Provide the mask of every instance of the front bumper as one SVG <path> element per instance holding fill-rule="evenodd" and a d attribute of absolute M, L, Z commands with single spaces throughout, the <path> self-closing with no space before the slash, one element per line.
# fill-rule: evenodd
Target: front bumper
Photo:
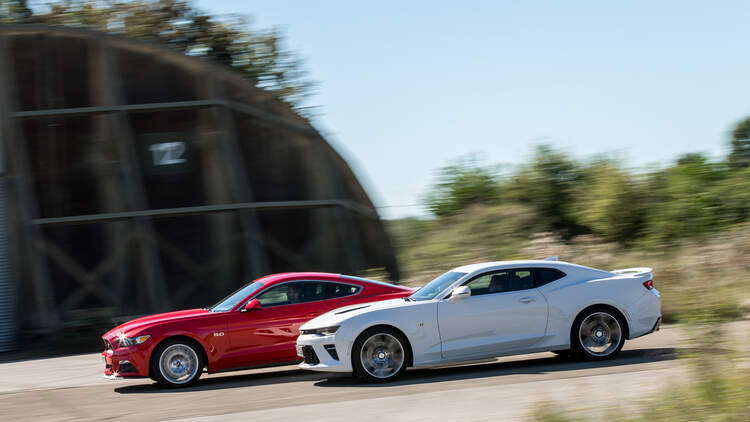
<path fill-rule="evenodd" d="M 109 379 L 126 378 L 141 378 L 149 376 L 149 353 L 148 348 L 144 345 L 116 348 L 111 347 L 112 343 L 105 341 L 105 344 L 109 345 L 101 355 L 105 367 L 104 372 L 104 376 Z"/>
<path fill-rule="evenodd" d="M 297 366 L 302 369 L 325 372 L 352 372 L 349 356 L 350 345 L 336 341 L 336 335 L 324 336 L 309 334 L 311 335 L 300 335 L 297 340 L 297 354 L 305 360 Z"/>

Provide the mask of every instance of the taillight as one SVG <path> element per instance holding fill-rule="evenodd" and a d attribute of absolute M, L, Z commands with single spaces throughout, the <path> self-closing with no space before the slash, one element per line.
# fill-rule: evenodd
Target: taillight
<path fill-rule="evenodd" d="M 652 280 L 648 280 L 643 283 L 643 285 L 647 290 L 651 290 L 654 288 Z"/>

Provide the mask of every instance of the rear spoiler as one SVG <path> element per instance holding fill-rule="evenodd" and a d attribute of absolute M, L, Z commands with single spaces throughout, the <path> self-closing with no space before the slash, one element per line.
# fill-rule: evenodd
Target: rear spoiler
<path fill-rule="evenodd" d="M 644 267 L 640 267 L 636 268 L 632 268 L 613 270 L 609 272 L 620 275 L 626 275 L 634 277 L 643 276 L 650 274 L 653 270 L 652 268 Z"/>

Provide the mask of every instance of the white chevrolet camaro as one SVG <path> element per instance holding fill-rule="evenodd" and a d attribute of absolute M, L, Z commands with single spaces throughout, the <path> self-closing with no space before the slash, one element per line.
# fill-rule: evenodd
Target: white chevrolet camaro
<path fill-rule="evenodd" d="M 362 379 L 375 382 L 389 381 L 401 376 L 407 367 L 426 367 L 510 355 L 549 351 L 595 360 L 611 358 L 621 350 L 625 341 L 656 331 L 661 323 L 661 301 L 659 292 L 653 287 L 651 268 L 639 268 L 605 271 L 553 260 L 495 262 L 469 265 L 446 272 L 406 298 L 350 306 L 329 312 L 311 320 L 301 327 L 296 350 L 304 360 L 300 367 L 309 370 L 352 373 Z"/>

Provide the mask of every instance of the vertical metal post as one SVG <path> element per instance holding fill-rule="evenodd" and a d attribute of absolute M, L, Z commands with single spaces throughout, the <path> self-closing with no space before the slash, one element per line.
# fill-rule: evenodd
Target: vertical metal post
<path fill-rule="evenodd" d="M 244 265 L 238 265 L 238 255 L 232 245 L 236 238 L 236 224 L 239 220 L 236 213 L 224 212 L 207 214 L 210 248 L 208 253 L 212 253 L 212 273 L 208 280 L 202 280 L 211 285 L 214 295 L 221 296 L 226 291 L 234 289 L 241 280 L 238 274 L 232 271 L 236 268 L 244 268 Z M 199 110 L 199 123 L 197 140 L 194 145 L 200 152 L 204 189 L 209 204 L 225 204 L 231 202 L 230 182 L 224 171 L 216 128 L 215 111 L 209 108 Z"/>
<path fill-rule="evenodd" d="M 38 217 L 38 213 L 31 176 L 31 171 L 23 133 L 9 114 L 17 108 L 16 96 L 17 92 L 12 63 L 9 59 L 9 50 L 7 37 L 0 37 L 0 84 L 3 88 L 0 92 L 0 127 L 3 132 L 3 145 L 5 154 L 13 163 L 13 170 L 17 177 L 18 209 L 23 232 L 22 248 L 25 255 L 25 267 L 31 275 L 34 309 L 27 312 L 27 316 L 34 326 L 44 329 L 54 329 L 60 322 L 57 305 L 52 288 L 46 259 L 39 251 L 37 244 L 42 241 L 40 229 L 29 222 Z"/>
<path fill-rule="evenodd" d="M 96 153 L 100 157 L 96 160 L 97 168 L 97 186 L 100 193 L 100 212 L 116 212 L 127 211 L 127 204 L 122 194 L 120 175 L 119 157 L 116 144 L 113 139 L 112 118 L 105 114 L 96 114 L 91 116 L 93 132 L 93 143 Z M 129 275 L 138 272 L 131 270 L 128 260 L 131 253 L 129 246 L 132 240 L 131 228 L 134 223 L 123 221 L 100 223 L 101 230 L 105 235 L 104 240 L 107 256 L 104 260 L 114 257 L 116 264 L 111 274 L 112 279 L 110 297 L 114 298 L 120 308 L 116 311 L 122 315 L 127 315 L 135 304 L 129 302 L 132 298 L 132 279 Z M 88 42 L 89 56 L 89 75 L 98 75 L 96 53 L 100 42 L 93 40 Z M 96 94 L 102 91 L 102 77 L 91 77 L 88 82 L 91 101 L 95 103 L 100 102 Z"/>
<path fill-rule="evenodd" d="M 110 126 L 119 154 L 126 201 L 131 210 L 147 210 L 147 203 L 143 178 L 140 168 L 133 135 L 127 115 L 120 111 L 107 116 L 110 120 Z M 139 240 L 138 249 L 141 268 L 144 273 L 151 310 L 162 311 L 170 308 L 170 302 L 164 282 L 163 270 L 158 252 L 151 219 L 147 217 L 133 219 L 133 225 Z M 92 54 L 97 62 L 94 67 L 98 72 L 92 76 L 97 79 L 96 102 L 103 105 L 119 105 L 123 104 L 122 95 L 122 88 L 119 82 L 117 69 L 113 64 L 109 46 L 103 41 L 94 41 Z"/>
<path fill-rule="evenodd" d="M 238 139 L 232 110 L 227 107 L 213 107 L 215 119 L 220 133 L 220 145 L 223 162 L 228 169 L 232 195 L 236 202 L 253 202 L 253 196 Z M 240 220 L 244 234 L 248 257 L 248 263 L 245 267 L 246 279 L 252 279 L 268 274 L 271 270 L 270 263 L 266 254 L 264 237 L 255 210 L 239 211 Z M 205 82 L 207 98 L 223 99 L 223 88 L 220 80 L 211 74 Z"/>
<path fill-rule="evenodd" d="M 10 250 L 7 232 L 6 205 L 7 207 L 6 194 L 6 184 L 4 160 L 4 150 L 2 132 L 2 125 L 0 121 L 0 352 L 12 350 L 15 346 L 16 323 L 15 318 L 15 306 L 13 294 L 12 278 L 9 269 Z"/>
<path fill-rule="evenodd" d="M 360 264 L 356 257 L 358 245 L 352 245 L 347 237 L 346 210 L 341 207 L 311 209 L 313 222 L 308 229 L 308 235 L 310 239 L 304 249 L 303 255 L 315 257 L 311 261 L 318 263 L 328 271 L 339 271 L 354 274 Z M 336 187 L 337 181 L 332 177 L 330 159 L 321 148 L 311 139 L 305 136 L 305 156 L 310 158 L 305 161 L 305 171 L 311 192 L 312 198 L 316 200 L 345 198 L 338 195 Z"/>
<path fill-rule="evenodd" d="M 360 235 L 351 210 L 340 207 L 336 207 L 329 212 L 332 218 L 328 220 L 333 227 L 331 231 L 338 235 L 349 267 L 348 272 L 354 274 L 366 269 L 367 264 Z M 335 199 L 344 199 L 348 197 L 343 185 L 344 181 L 334 173 L 335 163 L 325 149 L 326 141 L 321 139 L 317 148 L 313 145 L 315 161 L 319 163 L 318 169 L 321 173 L 320 185 L 324 186 L 327 195 Z"/>

